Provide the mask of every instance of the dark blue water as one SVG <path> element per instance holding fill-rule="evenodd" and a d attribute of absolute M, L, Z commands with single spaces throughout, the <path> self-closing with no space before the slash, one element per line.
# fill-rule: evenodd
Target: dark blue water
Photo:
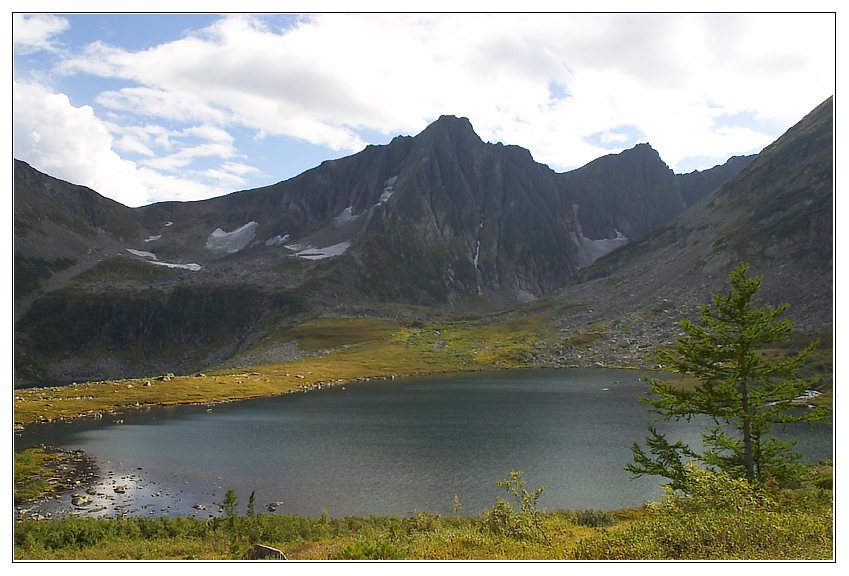
<path fill-rule="evenodd" d="M 496 485 L 514 470 L 523 471 L 527 489 L 547 486 L 539 504 L 549 509 L 612 509 L 639 505 L 660 495 L 659 478 L 630 479 L 623 466 L 631 461 L 631 443 L 643 441 L 650 416 L 639 399 L 647 390 L 635 370 L 579 369 L 465 374 L 362 383 L 306 393 L 206 407 L 164 408 L 120 416 L 124 423 L 78 422 L 37 428 L 17 440 L 16 447 L 45 443 L 84 450 L 99 461 L 105 477 L 91 506 L 79 512 L 93 514 L 216 514 L 226 488 L 235 488 L 243 509 L 254 490 L 258 512 L 269 502 L 282 502 L 277 511 L 317 516 L 326 510 L 330 515 L 408 515 L 417 510 L 450 515 L 455 495 L 460 501 L 462 514 L 477 514 L 507 494 Z M 799 449 L 810 459 L 830 458 L 833 450 L 830 425 L 798 429 Z M 659 426 L 673 437 L 697 445 L 699 428 L 681 423 Z M 71 509 L 66 498 L 45 505 L 57 514 Z M 126 487 L 123 494 L 113 492 L 116 484 Z"/>

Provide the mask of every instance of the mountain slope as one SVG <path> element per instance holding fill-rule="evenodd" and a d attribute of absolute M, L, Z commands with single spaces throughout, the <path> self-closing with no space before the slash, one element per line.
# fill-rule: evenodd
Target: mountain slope
<path fill-rule="evenodd" d="M 620 233 L 628 238 L 636 238 L 684 211 L 685 207 L 676 183 L 674 173 L 662 161 L 656 151 L 647 144 L 640 144 L 619 154 L 602 157 L 574 171 L 564 174 L 571 189 L 573 201 L 578 206 L 577 210 L 583 231 L 592 238 L 615 237 Z"/>
<path fill-rule="evenodd" d="M 568 302 L 572 312 L 558 316 L 564 340 L 593 326 L 601 326 L 593 361 L 608 362 L 615 356 L 619 363 L 650 364 L 649 349 L 673 341 L 678 332 L 677 323 L 683 316 L 694 317 L 711 292 L 725 289 L 728 271 L 739 261 L 751 263 L 750 273 L 765 277 L 759 296 L 766 304 L 790 303 L 788 314 L 798 331 L 816 335 L 829 335 L 833 320 L 833 98 L 829 98 L 762 152 L 740 172 L 686 212 L 634 242 L 601 259 L 571 279 L 550 301 L 560 306 Z M 575 350 L 565 350 L 564 362 L 574 359 Z"/>
<path fill-rule="evenodd" d="M 676 175 L 676 179 L 684 204 L 689 208 L 746 167 L 755 157 L 754 154 L 749 156 L 734 156 L 730 158 L 723 164 L 704 171 L 695 170 L 689 173 Z"/>
<path fill-rule="evenodd" d="M 500 310 L 544 296 L 602 256 L 628 243 L 685 210 L 682 184 L 651 147 L 645 144 L 562 175 L 535 161 L 524 148 L 482 142 L 467 119 L 444 115 L 416 137 L 397 137 L 385 146 L 370 146 L 358 154 L 328 162 L 282 183 L 197 202 L 167 202 L 131 209 L 100 197 L 95 192 L 50 178 L 19 162 L 15 173 L 16 278 L 34 278 L 16 300 L 16 379 L 42 382 L 151 374 L 162 371 L 189 372 L 214 366 L 308 316 L 331 310 L 341 314 L 380 309 L 383 303 L 436 307 L 443 310 Z"/>
<path fill-rule="evenodd" d="M 47 286 L 70 277 L 88 267 L 90 263 L 129 239 L 141 236 L 141 228 L 133 210 L 106 198 L 88 188 L 71 184 L 38 172 L 25 163 L 15 159 L 14 177 L 15 191 L 14 232 L 15 236 L 15 266 L 14 271 L 16 312 L 24 312 L 30 301 L 38 296 Z"/>

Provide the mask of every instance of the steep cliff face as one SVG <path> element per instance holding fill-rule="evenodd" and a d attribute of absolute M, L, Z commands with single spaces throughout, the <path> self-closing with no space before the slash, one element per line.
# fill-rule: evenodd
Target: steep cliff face
<path fill-rule="evenodd" d="M 562 175 L 535 161 L 525 148 L 482 142 L 467 119 L 444 115 L 416 137 L 397 137 L 385 146 L 369 146 L 358 154 L 328 162 L 282 183 L 199 202 L 168 202 L 132 209 L 102 198 L 96 192 L 50 178 L 19 162 L 15 170 L 16 369 L 19 380 L 55 381 L 145 373 L 170 364 L 172 370 L 196 370 L 241 352 L 259 337 L 323 307 L 343 308 L 383 302 L 477 309 L 504 308 L 543 296 L 601 257 L 627 244 L 685 210 L 680 183 L 651 147 L 642 145 Z"/>
<path fill-rule="evenodd" d="M 615 238 L 620 234 L 630 239 L 636 238 L 684 211 L 685 205 L 675 181 L 675 175 L 649 144 L 640 144 L 617 155 L 609 155 L 598 159 L 581 168 L 564 174 L 584 234 L 592 239 Z"/>
<path fill-rule="evenodd" d="M 141 219 L 149 230 L 163 236 L 151 248 L 164 256 L 182 256 L 199 260 L 213 260 L 227 256 L 249 246 L 280 246 L 312 243 L 325 245 L 341 238 L 349 240 L 363 225 L 369 210 L 380 203 L 392 177 L 397 176 L 413 139 L 408 137 L 397 137 L 387 146 L 370 146 L 354 156 L 326 162 L 292 179 L 262 188 L 237 192 L 218 198 L 188 203 L 170 202 L 160 203 L 137 209 Z M 225 243 L 218 243 L 225 248 L 220 249 L 209 239 L 217 229 L 220 237 L 247 228 L 251 239 L 237 250 L 228 250 Z"/>
<path fill-rule="evenodd" d="M 443 117 L 417 137 L 397 181 L 395 195 L 375 216 L 358 249 L 363 265 L 361 282 L 374 287 L 383 297 L 403 297 L 421 287 L 436 301 L 454 300 L 465 296 L 483 294 L 529 298 L 544 291 L 576 270 L 579 262 L 576 240 L 577 225 L 569 205 L 565 200 L 565 188 L 555 173 L 545 166 L 534 162 L 528 151 L 517 147 L 482 143 L 466 118 Z"/>
<path fill-rule="evenodd" d="M 748 163 L 746 167 L 688 210 L 647 235 L 599 261 L 573 278 L 563 297 L 569 301 L 589 300 L 599 313 L 626 319 L 630 317 L 660 325 L 659 313 L 676 308 L 676 316 L 693 315 L 713 290 L 725 290 L 728 271 L 740 261 L 751 264 L 750 273 L 765 277 L 759 296 L 768 304 L 789 303 L 789 314 L 798 330 L 820 334 L 827 331 L 833 322 L 833 205 L 834 201 L 833 160 L 833 98 L 829 98 Z M 668 317 L 662 318 L 672 331 L 666 335 L 671 338 L 675 328 Z"/>

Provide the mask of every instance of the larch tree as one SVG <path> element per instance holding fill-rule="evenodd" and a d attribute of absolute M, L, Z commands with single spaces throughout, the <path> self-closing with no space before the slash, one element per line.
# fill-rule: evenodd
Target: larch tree
<path fill-rule="evenodd" d="M 798 475 L 800 456 L 792 450 L 794 442 L 781 441 L 769 433 L 774 424 L 819 420 L 831 413 L 824 406 L 811 409 L 799 405 L 798 399 L 815 386 L 816 380 L 798 375 L 819 343 L 814 341 L 797 354 L 776 353 L 775 347 L 785 345 L 791 337 L 792 323 L 782 317 L 788 305 L 757 307 L 755 298 L 763 280 L 759 277 L 747 277 L 748 265 L 740 264 L 729 274 L 729 294 L 713 293 L 710 304 L 701 306 L 699 320 L 695 323 L 685 319 L 680 322 L 682 333 L 672 348 L 659 354 L 659 360 L 665 370 L 694 378 L 698 382 L 693 389 L 659 378 L 645 377 L 654 395 L 645 400 L 660 419 L 707 422 L 701 434 L 703 448 L 697 451 L 681 441 L 672 443 L 651 424 L 646 442 L 647 451 L 635 442 L 632 448 L 634 461 L 625 467 L 633 476 L 656 475 L 668 478 L 672 489 L 686 489 L 686 461 L 694 461 L 708 468 L 759 483 L 771 478 L 784 484 Z"/>

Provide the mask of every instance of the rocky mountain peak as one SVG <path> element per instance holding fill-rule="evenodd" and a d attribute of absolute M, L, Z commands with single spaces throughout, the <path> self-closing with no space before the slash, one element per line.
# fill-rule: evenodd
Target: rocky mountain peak
<path fill-rule="evenodd" d="M 459 144 L 482 143 L 481 139 L 475 131 L 470 121 L 467 117 L 459 117 L 451 115 L 442 115 L 415 138 L 423 140 L 438 139 L 440 140 L 447 139 Z"/>
<path fill-rule="evenodd" d="M 675 180 L 675 174 L 648 143 L 642 143 L 618 154 L 611 154 L 597 159 L 580 168 L 564 174 L 575 205 L 583 232 L 586 236 L 593 239 L 617 238 L 620 234 L 631 240 L 684 211 L 685 205 Z"/>
<path fill-rule="evenodd" d="M 744 167 L 737 162 L 679 179 L 647 142 L 598 159 L 574 171 L 559 174 L 534 160 L 528 150 L 512 145 L 483 143 L 467 117 L 441 116 L 418 135 L 397 137 L 386 145 L 369 146 L 357 154 L 327 162 L 281 183 L 196 202 L 168 202 L 132 209 L 104 200 L 94 191 L 61 182 L 18 162 L 15 177 L 15 242 L 16 348 L 28 362 L 17 367 L 19 379 L 45 381 L 150 372 L 161 366 L 190 370 L 219 363 L 300 314 L 318 313 L 330 304 L 342 311 L 382 303 L 450 308 L 496 309 L 547 297 L 580 271 L 674 218 Z M 776 172 L 776 165 L 792 171 L 806 156 L 809 129 L 797 131 L 799 146 L 758 162 L 761 172 Z M 818 203 L 806 221 L 807 246 L 815 246 L 831 232 L 823 223 L 830 213 Z M 110 355 L 108 364 L 77 361 L 94 349 L 121 351 L 127 363 Z M 755 214 L 769 225 L 768 233 L 778 237 L 786 227 L 767 209 Z M 170 350 L 194 350 L 182 360 L 169 356 Z M 822 194 L 831 190 L 823 178 Z M 794 206 L 790 197 L 779 204 Z"/>

